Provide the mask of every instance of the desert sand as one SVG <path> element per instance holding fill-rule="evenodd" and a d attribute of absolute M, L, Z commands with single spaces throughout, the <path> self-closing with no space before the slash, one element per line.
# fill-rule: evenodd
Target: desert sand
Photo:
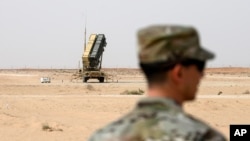
<path fill-rule="evenodd" d="M 99 128 L 120 117 L 124 114 L 133 109 L 138 99 L 147 96 L 146 83 L 143 75 L 136 69 L 103 69 L 110 76 L 108 82 L 100 83 L 96 80 L 91 80 L 83 84 L 81 79 L 74 79 L 73 74 L 78 70 L 66 70 L 60 69 L 56 70 L 44 69 L 14 69 L 10 70 L 0 70 L 0 141 L 58 141 L 86 141 L 92 132 Z M 188 103 L 184 105 L 185 111 L 208 123 L 210 125 L 220 131 L 229 139 L 229 124 L 250 124 L 250 68 L 210 68 L 206 70 L 204 77 L 199 87 L 196 100 Z M 136 90 L 145 91 L 142 95 L 121 94 L 126 91 L 133 91 Z M 51 78 L 51 83 L 40 83 L 40 78 L 47 76 Z"/>

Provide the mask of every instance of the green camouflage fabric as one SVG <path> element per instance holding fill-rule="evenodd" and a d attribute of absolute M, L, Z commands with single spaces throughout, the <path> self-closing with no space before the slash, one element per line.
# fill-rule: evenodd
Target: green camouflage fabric
<path fill-rule="evenodd" d="M 142 29 L 138 31 L 138 37 L 139 55 L 139 59 L 140 63 L 147 64 L 153 63 L 156 62 L 171 61 L 175 61 L 178 59 L 196 59 L 202 61 L 206 61 L 206 60 L 214 58 L 214 54 L 206 50 L 200 46 L 199 40 L 199 36 L 195 28 L 186 26 L 170 25 L 155 25 L 153 26 L 147 27 Z"/>
<path fill-rule="evenodd" d="M 198 120 L 183 112 L 182 108 L 173 101 L 165 98 L 149 97 L 140 100 L 135 108 L 129 113 L 123 117 L 116 121 L 97 131 L 90 137 L 89 141 L 224 141 L 226 140 L 221 134 L 204 123 Z"/>

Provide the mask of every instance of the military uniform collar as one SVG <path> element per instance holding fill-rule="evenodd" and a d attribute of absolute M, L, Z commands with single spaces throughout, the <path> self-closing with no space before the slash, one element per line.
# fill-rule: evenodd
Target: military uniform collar
<path fill-rule="evenodd" d="M 137 108 L 152 107 L 157 107 L 157 109 L 171 109 L 176 111 L 181 112 L 183 111 L 181 106 L 178 104 L 172 99 L 161 97 L 148 97 L 141 99 L 137 104 Z"/>

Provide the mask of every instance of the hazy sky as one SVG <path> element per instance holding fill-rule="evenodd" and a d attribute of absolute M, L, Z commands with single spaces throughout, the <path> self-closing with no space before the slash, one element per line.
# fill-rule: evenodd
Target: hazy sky
<path fill-rule="evenodd" d="M 85 19 L 87 19 L 87 37 L 92 33 L 105 34 L 107 39 L 107 44 L 103 58 L 103 67 L 138 67 L 136 33 L 139 28 L 154 24 L 178 24 L 191 25 L 197 28 L 201 36 L 201 43 L 205 47 L 216 54 L 216 58 L 208 64 L 211 67 L 228 66 L 239 66 L 250 67 L 250 55 L 249 51 L 250 43 L 250 0 L 150 0 L 52 0 L 0 0 L 0 68 L 77 68 L 83 52 L 84 40 L 84 31 Z"/>

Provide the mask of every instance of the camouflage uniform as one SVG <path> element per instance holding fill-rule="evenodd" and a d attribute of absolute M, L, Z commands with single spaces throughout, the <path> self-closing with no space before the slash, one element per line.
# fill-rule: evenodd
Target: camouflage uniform
<path fill-rule="evenodd" d="M 89 141 L 225 141 L 225 138 L 219 133 L 205 124 L 189 115 L 185 114 L 180 106 L 176 104 L 173 100 L 169 99 L 157 98 L 148 98 L 143 99 L 139 101 L 135 109 L 120 119 L 112 123 L 104 128 L 99 130 L 93 135 Z"/>
<path fill-rule="evenodd" d="M 120 119 L 99 130 L 94 134 L 92 136 L 89 141 L 225 141 L 225 138 L 221 134 L 204 123 L 186 114 L 179 105 L 176 104 L 173 99 L 169 99 L 162 97 L 148 97 L 139 101 L 135 109 Z M 214 54 L 206 50 L 200 46 L 198 32 L 192 27 L 181 26 L 175 25 L 159 25 L 155 26 L 152 26 L 139 30 L 138 35 L 139 50 L 138 55 L 141 64 L 152 64 L 160 62 L 167 64 L 175 63 L 181 60 L 190 59 L 205 61 L 214 57 Z"/>

